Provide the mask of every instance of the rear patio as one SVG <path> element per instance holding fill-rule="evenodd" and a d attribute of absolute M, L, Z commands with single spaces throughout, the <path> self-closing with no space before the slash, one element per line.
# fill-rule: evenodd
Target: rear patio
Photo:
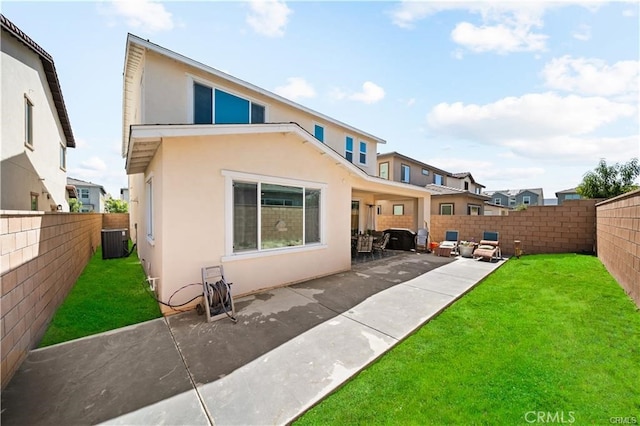
<path fill-rule="evenodd" d="M 236 304 L 238 323 L 222 320 L 208 324 L 193 311 L 33 351 L 2 394 L 3 424 L 93 424 L 107 421 L 117 424 L 154 424 L 159 422 L 199 424 L 260 423 L 286 423 L 382 354 L 473 286 L 502 263 L 485 263 L 413 253 L 401 253 L 381 259 L 355 264 L 350 271 L 237 299 Z M 273 388 L 287 391 L 274 393 Z M 246 410 L 247 403 L 255 409 Z"/>

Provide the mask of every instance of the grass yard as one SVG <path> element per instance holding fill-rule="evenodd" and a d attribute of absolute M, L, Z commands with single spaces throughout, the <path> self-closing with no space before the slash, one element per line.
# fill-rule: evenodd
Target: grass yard
<path fill-rule="evenodd" d="M 138 259 L 134 253 L 128 258 L 102 260 L 101 248 L 98 248 L 67 297 L 56 313 L 41 342 L 40 347 L 46 346 L 161 317 L 160 309 L 144 285 L 145 275 Z"/>
<path fill-rule="evenodd" d="M 513 424 L 556 423 L 591 424 L 640 423 L 640 312 L 596 257 L 566 254 L 562 255 L 532 255 L 509 261 L 472 291 L 389 352 L 299 419 L 296 425 L 409 424 Z"/>

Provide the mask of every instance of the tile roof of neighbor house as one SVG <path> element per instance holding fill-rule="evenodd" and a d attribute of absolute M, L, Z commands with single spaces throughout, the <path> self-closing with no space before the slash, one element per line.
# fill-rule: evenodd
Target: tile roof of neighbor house
<path fill-rule="evenodd" d="M 469 177 L 472 183 L 473 183 L 484 188 L 487 186 L 477 183 L 470 172 L 461 172 L 459 173 L 451 173 L 452 177 L 460 179 L 462 179 L 466 177 Z"/>
<path fill-rule="evenodd" d="M 360 134 L 370 138 L 381 144 L 386 144 L 385 140 L 333 118 L 313 110 L 286 98 L 252 84 L 214 68 L 187 57 L 137 36 L 129 33 L 127 37 L 127 44 L 123 76 L 124 76 L 124 88 L 125 96 L 131 92 L 129 85 L 133 83 L 132 78 L 135 69 L 139 66 L 144 53 L 144 49 L 147 49 L 218 77 L 239 85 L 247 89 L 260 94 L 276 101 L 300 110 L 324 120 Z M 123 157 L 126 153 L 126 136 L 131 124 L 129 117 L 131 112 L 127 111 L 127 105 L 126 101 L 123 110 Z"/>
<path fill-rule="evenodd" d="M 59 80 L 57 74 L 52 56 L 3 15 L 0 13 L 0 22 L 2 29 L 6 31 L 40 56 L 46 77 L 53 99 L 62 129 L 66 139 L 66 146 L 75 148 L 75 141 L 70 122 L 67 112 Z"/>
<path fill-rule="evenodd" d="M 82 180 L 77 179 L 68 177 L 67 179 L 67 183 L 68 185 L 90 187 L 96 187 L 100 188 L 100 189 L 103 194 L 107 194 L 103 186 L 98 184 L 95 184 L 91 182 L 87 182 Z"/>
<path fill-rule="evenodd" d="M 441 185 L 431 184 L 427 184 L 426 188 L 432 195 L 466 195 L 483 200 L 489 200 L 490 198 L 489 196 L 482 194 L 478 194 L 465 190 L 459 188 L 455 188 Z"/>
<path fill-rule="evenodd" d="M 402 154 L 395 151 L 390 152 L 377 154 L 378 159 L 386 157 L 398 157 L 406 160 L 420 165 L 425 168 L 429 168 L 435 170 L 444 175 L 449 176 L 453 176 L 452 173 L 446 171 L 441 169 L 422 162 L 411 157 Z"/>

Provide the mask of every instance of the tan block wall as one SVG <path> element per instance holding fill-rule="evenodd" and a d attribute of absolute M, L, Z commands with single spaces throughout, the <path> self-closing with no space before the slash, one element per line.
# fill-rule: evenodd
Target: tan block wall
<path fill-rule="evenodd" d="M 438 242 L 443 240 L 446 230 L 458 230 L 460 240 L 472 240 L 479 241 L 482 237 L 484 231 L 495 231 L 499 232 L 503 255 L 512 255 L 514 251 L 514 240 L 520 240 L 524 251 L 528 254 L 582 252 L 590 253 L 595 250 L 596 224 L 595 200 L 571 200 L 560 206 L 532 206 L 523 211 L 513 211 L 507 216 L 431 216 L 430 240 Z"/>
<path fill-rule="evenodd" d="M 129 229 L 129 213 L 107 213 L 102 215 L 102 229 Z M 128 233 L 131 235 L 131 232 Z"/>
<path fill-rule="evenodd" d="M 598 257 L 607 269 L 639 307 L 640 307 L 640 190 L 638 190 L 600 203 L 596 205 L 597 225 L 597 249 Z M 565 200 L 565 204 L 570 202 Z"/>
<path fill-rule="evenodd" d="M 0 235 L 1 257 L 1 309 L 0 313 L 1 333 L 1 382 L 3 390 L 30 350 L 39 342 L 55 312 L 70 290 L 100 243 L 100 232 L 102 225 L 102 214 L 74 213 L 12 212 L 4 211 L 0 216 L 1 231 Z"/>
<path fill-rule="evenodd" d="M 413 215 L 378 215 L 376 218 L 376 231 L 383 231 L 390 228 L 405 228 L 413 230 L 414 226 L 414 219 Z"/>

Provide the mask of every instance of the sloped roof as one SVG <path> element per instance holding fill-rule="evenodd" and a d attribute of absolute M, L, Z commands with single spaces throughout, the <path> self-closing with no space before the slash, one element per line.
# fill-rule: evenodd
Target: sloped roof
<path fill-rule="evenodd" d="M 452 176 L 451 173 L 437 167 L 435 167 L 395 151 L 390 152 L 377 154 L 378 159 L 386 157 L 397 157 L 403 159 L 407 161 L 412 162 L 421 166 L 424 168 L 428 168 L 437 171 L 441 174 L 447 176 Z"/>
<path fill-rule="evenodd" d="M 538 195 L 539 197 L 543 197 L 543 188 L 526 188 L 524 189 L 512 189 L 502 190 L 484 191 L 483 194 L 491 197 L 496 194 L 501 194 L 508 197 L 515 197 L 524 192 L 531 192 Z"/>
<path fill-rule="evenodd" d="M 560 191 L 559 191 L 555 193 L 556 197 L 558 197 L 558 194 L 577 194 L 577 188 L 572 188 Z"/>
<path fill-rule="evenodd" d="M 452 173 L 451 176 L 455 178 L 462 179 L 466 178 L 467 176 L 471 181 L 472 183 L 482 187 L 484 188 L 487 186 L 477 183 L 470 172 L 461 172 L 459 173 Z"/>
<path fill-rule="evenodd" d="M 467 195 L 483 200 L 489 200 L 490 198 L 489 196 L 481 194 L 477 194 L 463 189 L 450 187 L 441 185 L 429 184 L 425 186 L 427 190 L 432 193 L 432 196 L 445 195 Z"/>
<path fill-rule="evenodd" d="M 59 80 L 57 74 L 52 56 L 3 15 L 0 13 L 0 22 L 2 29 L 14 37 L 34 52 L 40 57 L 45 73 L 62 129 L 65 136 L 67 147 L 75 148 L 75 141 L 66 108 Z"/>
<path fill-rule="evenodd" d="M 103 186 L 101 185 L 90 182 L 88 182 L 78 179 L 68 177 L 67 179 L 67 183 L 68 185 L 72 185 L 76 187 L 80 186 L 81 187 L 96 187 L 100 189 L 103 194 L 107 194 Z"/>

